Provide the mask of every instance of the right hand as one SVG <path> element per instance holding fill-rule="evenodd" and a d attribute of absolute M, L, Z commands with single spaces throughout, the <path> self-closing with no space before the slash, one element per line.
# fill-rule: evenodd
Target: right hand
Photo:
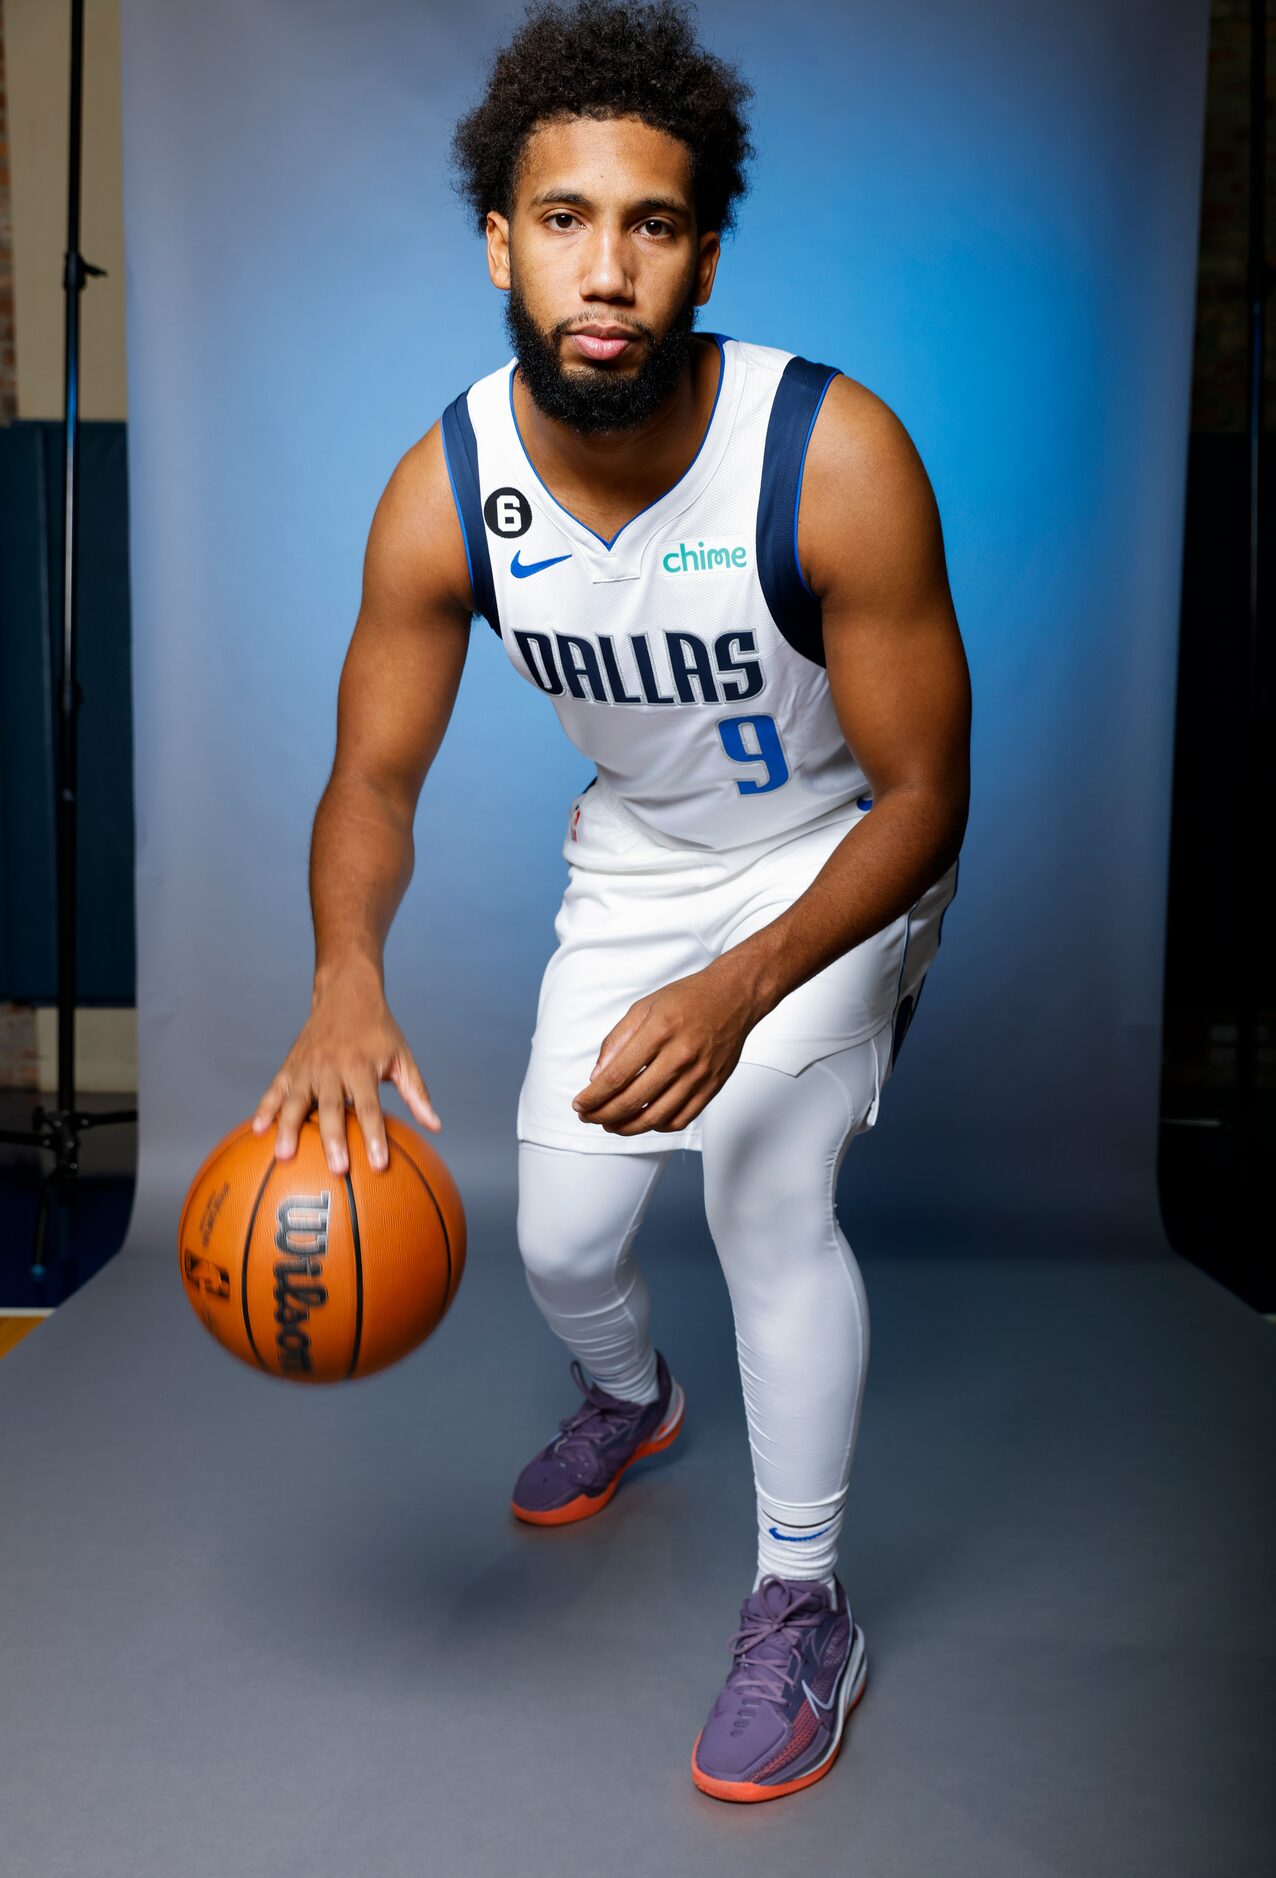
<path fill-rule="evenodd" d="M 349 1164 L 344 1122 L 347 1098 L 352 1102 L 372 1167 L 383 1170 L 389 1162 L 379 1088 L 383 1080 L 393 1081 L 416 1120 L 437 1133 L 442 1126 L 406 1040 L 390 1012 L 379 980 L 346 974 L 315 995 L 309 1017 L 279 1071 L 259 1102 L 251 1127 L 260 1135 L 277 1116 L 275 1154 L 281 1161 L 294 1155 L 300 1128 L 316 1104 L 326 1159 L 333 1173 L 344 1174 Z"/>

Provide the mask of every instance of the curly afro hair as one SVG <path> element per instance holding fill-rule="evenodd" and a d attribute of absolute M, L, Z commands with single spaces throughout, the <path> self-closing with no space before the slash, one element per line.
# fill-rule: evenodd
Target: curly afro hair
<path fill-rule="evenodd" d="M 457 123 L 450 146 L 454 185 L 483 232 L 488 211 L 512 215 L 526 139 L 539 122 L 571 116 L 602 118 L 630 115 L 681 140 L 690 149 L 697 230 L 725 232 L 732 227 L 734 202 L 747 191 L 743 165 L 755 155 L 742 109 L 755 94 L 736 69 L 698 45 L 683 0 L 652 0 L 649 4 L 622 5 L 610 0 L 574 0 L 571 5 L 534 0 L 525 7 L 525 23 L 493 58 L 484 97 Z"/>

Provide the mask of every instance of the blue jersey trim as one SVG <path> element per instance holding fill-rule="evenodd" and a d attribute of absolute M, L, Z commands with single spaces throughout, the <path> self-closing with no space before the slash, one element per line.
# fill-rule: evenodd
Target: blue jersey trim
<path fill-rule="evenodd" d="M 725 375 L 725 340 L 731 336 L 713 333 L 702 336 L 713 338 L 719 349 L 719 376 L 712 409 L 703 437 L 691 462 L 673 485 L 632 517 L 608 540 L 584 523 L 553 496 L 536 469 L 527 451 L 515 413 L 513 396 L 514 364 L 508 370 L 508 392 L 511 416 L 520 447 L 529 467 L 551 502 L 574 522 L 593 536 L 609 551 L 628 527 L 669 495 L 689 476 L 712 432 Z"/>
<path fill-rule="evenodd" d="M 441 426 L 445 458 L 450 483 L 462 530 L 475 609 L 500 637 L 501 629 L 483 515 L 479 480 L 477 446 L 467 401 L 468 390 L 456 398 L 444 411 Z"/>
<path fill-rule="evenodd" d="M 829 385 L 840 369 L 794 356 L 786 364 L 773 398 L 765 441 L 756 531 L 756 552 L 759 581 L 775 625 L 793 648 L 820 666 L 827 664 L 822 643 L 821 605 L 806 581 L 800 565 L 797 538 L 800 495 L 810 437 Z"/>
<path fill-rule="evenodd" d="M 474 571 L 464 513 L 457 489 L 456 477 L 453 473 L 447 444 L 447 425 L 442 428 L 442 436 L 445 464 L 462 534 L 472 596 L 475 588 Z"/>

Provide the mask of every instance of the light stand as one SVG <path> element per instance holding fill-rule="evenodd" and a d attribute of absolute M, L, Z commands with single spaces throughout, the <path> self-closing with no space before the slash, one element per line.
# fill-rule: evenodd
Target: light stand
<path fill-rule="evenodd" d="M 80 1135 L 92 1127 L 137 1120 L 136 1108 L 85 1113 L 75 1105 L 76 910 L 77 906 L 77 717 L 81 694 L 76 678 L 79 439 L 79 295 L 90 276 L 102 276 L 106 271 L 87 263 L 79 252 L 80 218 L 83 49 L 83 0 L 71 0 L 71 47 L 67 249 L 65 256 L 64 551 L 62 659 L 58 697 L 56 790 L 58 995 L 58 1084 L 56 1109 L 34 1106 L 32 1131 L 0 1130 L 0 1141 L 38 1146 L 54 1155 L 54 1164 L 43 1177 L 34 1235 L 32 1277 L 43 1281 L 47 1270 L 45 1252 L 51 1212 L 55 1220 L 59 1265 L 65 1257 L 69 1240 L 67 1215 L 75 1197 Z"/>

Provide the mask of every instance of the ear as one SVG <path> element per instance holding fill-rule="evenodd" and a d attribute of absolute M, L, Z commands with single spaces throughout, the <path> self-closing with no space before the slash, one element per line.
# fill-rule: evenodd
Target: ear
<path fill-rule="evenodd" d="M 711 296 L 720 254 L 720 242 L 717 232 L 709 231 L 700 237 L 697 265 L 697 292 L 694 304 L 698 306 L 706 304 Z"/>
<path fill-rule="evenodd" d="M 510 289 L 509 246 L 509 227 L 507 219 L 496 211 L 489 211 L 486 220 L 486 235 L 489 275 L 494 286 L 503 290 Z"/>

